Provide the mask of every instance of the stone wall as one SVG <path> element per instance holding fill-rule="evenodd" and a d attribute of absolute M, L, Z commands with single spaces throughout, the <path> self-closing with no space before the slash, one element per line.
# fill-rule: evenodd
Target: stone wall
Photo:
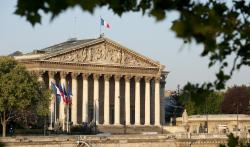
<path fill-rule="evenodd" d="M 6 146 L 25 147 L 73 147 L 77 146 L 77 142 L 83 146 L 97 147 L 118 147 L 116 146 L 123 147 L 153 147 L 151 146 L 158 147 L 185 147 L 189 146 L 198 147 L 200 146 L 205 147 L 217 147 L 221 143 L 225 143 L 227 139 L 221 138 L 222 139 L 217 138 L 201 139 L 185 139 L 177 138 L 173 135 L 168 134 L 168 135 L 162 134 L 164 135 L 154 135 L 150 134 L 146 135 L 139 134 L 135 135 L 106 135 L 98 136 L 72 136 L 74 135 L 68 136 L 36 136 L 16 137 L 12 137 L 0 138 L 0 141 L 6 145 Z"/>
<path fill-rule="evenodd" d="M 224 132 L 226 133 L 231 132 L 235 132 L 237 129 L 237 123 L 240 132 L 248 132 L 250 129 L 250 115 L 238 114 L 240 115 L 234 114 L 219 114 L 217 115 L 194 115 L 188 116 L 188 122 L 185 124 L 183 121 L 182 123 L 183 119 L 182 117 L 178 117 L 176 120 L 176 125 L 179 126 L 184 126 L 184 125 L 188 126 L 190 133 L 199 133 L 199 128 L 200 126 L 204 126 L 206 121 L 208 121 L 208 133 L 215 133 L 220 134 Z M 223 126 L 227 129 L 224 131 L 221 130 L 223 129 L 220 129 L 220 126 Z"/>

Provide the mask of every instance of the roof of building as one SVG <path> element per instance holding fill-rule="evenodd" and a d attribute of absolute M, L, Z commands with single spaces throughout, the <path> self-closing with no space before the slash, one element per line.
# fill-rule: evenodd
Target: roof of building
<path fill-rule="evenodd" d="M 160 62 L 154 60 L 140 54 L 112 40 L 101 35 L 101 36 L 97 38 L 77 40 L 76 38 L 72 38 L 64 42 L 49 46 L 45 48 L 33 50 L 32 52 L 27 53 L 20 56 L 14 56 L 15 59 L 21 62 L 30 63 L 32 62 L 37 63 L 43 63 L 47 62 L 53 64 L 57 64 L 58 62 L 68 64 L 87 65 L 91 65 L 106 66 L 107 64 L 111 66 L 119 66 L 131 68 L 148 68 L 156 70 L 161 71 L 162 76 L 165 76 L 170 72 L 162 70 L 165 69 L 165 66 L 160 64 Z M 97 54 L 103 58 L 92 58 L 92 56 L 98 55 Z"/>
<path fill-rule="evenodd" d="M 75 38 L 70 38 L 70 39 L 64 42 L 50 46 L 42 49 L 36 50 L 35 50 L 32 52 L 27 54 L 45 53 L 52 53 L 63 50 L 73 47 L 78 46 L 76 45 L 84 44 L 91 41 L 98 40 L 96 39 L 88 39 L 78 40 Z"/>

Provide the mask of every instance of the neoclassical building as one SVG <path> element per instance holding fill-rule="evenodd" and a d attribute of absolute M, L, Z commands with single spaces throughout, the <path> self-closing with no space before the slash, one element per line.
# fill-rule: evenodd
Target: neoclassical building
<path fill-rule="evenodd" d="M 137 53 L 105 37 L 102 36 L 96 39 L 91 39 L 79 40 L 73 39 L 43 49 L 35 50 L 30 53 L 15 57 L 16 60 L 24 65 L 30 72 L 35 73 L 39 76 L 39 80 L 44 82 L 49 87 L 51 82 L 68 86 L 72 89 L 72 103 L 70 107 L 69 116 L 70 121 L 74 124 L 79 124 L 83 122 L 91 122 L 95 118 L 98 125 L 119 125 L 123 124 L 130 125 L 159 125 L 164 123 L 164 109 L 161 109 L 161 100 L 164 96 L 165 79 L 168 73 L 160 63 Z M 52 100 L 51 103 L 51 115 L 52 121 L 58 120 L 63 124 L 66 120 L 66 107 L 63 101 L 56 103 Z"/>

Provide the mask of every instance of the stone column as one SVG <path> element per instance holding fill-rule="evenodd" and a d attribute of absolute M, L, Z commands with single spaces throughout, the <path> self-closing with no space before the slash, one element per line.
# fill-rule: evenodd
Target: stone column
<path fill-rule="evenodd" d="M 49 130 L 52 130 L 53 118 L 55 118 L 54 115 L 55 110 L 54 112 L 55 109 L 54 108 L 55 104 L 54 106 L 55 102 L 55 97 L 53 93 L 51 95 L 50 110 L 50 121 Z M 52 89 L 51 84 L 51 83 L 55 83 L 55 79 L 54 78 L 55 72 L 48 71 L 49 81 L 49 88 Z"/>
<path fill-rule="evenodd" d="M 73 73 L 71 74 L 72 78 L 72 97 L 71 112 L 71 120 L 73 123 L 73 125 L 76 125 L 77 123 L 77 88 L 78 90 L 77 79 L 78 73 Z"/>
<path fill-rule="evenodd" d="M 162 76 L 160 82 L 160 121 L 163 126 L 165 123 L 165 101 L 164 97 L 165 87 L 165 82 L 166 84 L 165 80 L 165 76 Z"/>
<path fill-rule="evenodd" d="M 159 84 L 160 78 L 157 77 L 153 80 L 155 80 L 155 125 L 161 126 L 160 125 L 160 86 Z"/>
<path fill-rule="evenodd" d="M 116 125 L 120 125 L 120 76 L 117 75 L 113 78 L 115 78 L 115 90 L 114 105 L 115 115 L 114 124 Z"/>
<path fill-rule="evenodd" d="M 141 77 L 135 77 L 135 125 L 140 125 L 140 81 Z"/>
<path fill-rule="evenodd" d="M 109 89 L 109 83 L 110 75 L 104 75 L 104 125 L 110 125 L 110 115 L 109 117 L 110 113 L 110 108 L 109 91 L 110 87 Z"/>
<path fill-rule="evenodd" d="M 40 82 L 44 82 L 43 77 L 44 72 L 42 71 L 37 71 L 38 81 Z"/>
<path fill-rule="evenodd" d="M 94 99 L 93 104 L 94 106 L 94 115 L 97 126 L 99 123 L 99 79 L 100 75 L 98 74 L 93 74 L 94 84 L 94 94 L 93 92 L 94 96 L 93 95 Z"/>
<path fill-rule="evenodd" d="M 148 77 L 145 77 L 145 125 L 150 125 L 150 79 L 152 78 Z"/>
<path fill-rule="evenodd" d="M 38 70 L 34 70 L 36 71 L 30 71 L 30 73 L 32 76 L 36 76 L 38 78 L 38 82 L 44 82 L 43 77 L 44 71 Z"/>
<path fill-rule="evenodd" d="M 130 118 L 130 81 L 131 77 L 129 76 L 125 76 L 125 121 L 126 125 L 131 125 Z"/>
<path fill-rule="evenodd" d="M 60 100 L 60 104 L 59 109 L 60 107 L 59 112 L 59 119 L 63 126 L 62 125 L 63 132 L 65 128 L 65 101 L 64 103 L 63 99 Z M 61 82 L 61 86 L 66 86 L 66 79 L 67 73 L 65 72 L 60 72 Z"/>
<path fill-rule="evenodd" d="M 83 82 L 83 87 L 82 102 L 82 121 L 84 122 L 88 122 L 88 77 L 89 75 L 84 73 L 82 74 Z"/>

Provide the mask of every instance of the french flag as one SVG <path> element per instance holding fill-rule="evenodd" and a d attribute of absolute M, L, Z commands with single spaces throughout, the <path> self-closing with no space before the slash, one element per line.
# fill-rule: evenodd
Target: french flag
<path fill-rule="evenodd" d="M 101 26 L 105 26 L 103 27 L 110 29 L 111 27 L 109 23 L 102 18 L 101 19 Z"/>
<path fill-rule="evenodd" d="M 64 103 L 65 102 L 66 103 L 65 95 L 63 89 L 61 85 L 60 84 L 57 86 L 60 92 L 60 95 Z"/>

